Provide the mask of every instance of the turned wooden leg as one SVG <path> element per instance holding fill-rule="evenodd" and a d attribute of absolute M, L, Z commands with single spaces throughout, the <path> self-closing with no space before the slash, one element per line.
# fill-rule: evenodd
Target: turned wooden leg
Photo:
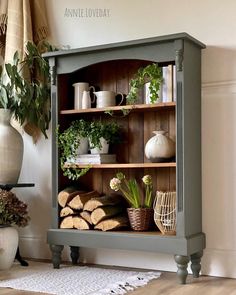
<path fill-rule="evenodd" d="M 74 264 L 75 266 L 78 262 L 79 256 L 79 247 L 75 246 L 70 246 L 71 253 L 70 254 L 73 266 Z"/>
<path fill-rule="evenodd" d="M 186 284 L 186 280 L 188 273 L 187 269 L 189 260 L 189 258 L 188 256 L 176 255 L 175 256 L 175 261 L 177 264 L 178 269 L 177 272 L 177 276 L 181 284 Z"/>
<path fill-rule="evenodd" d="M 201 268 L 201 258 L 203 255 L 203 251 L 198 251 L 200 252 L 195 253 L 190 256 L 191 260 L 191 268 L 193 275 L 194 278 L 198 278 L 199 276 L 199 275 Z"/>
<path fill-rule="evenodd" d="M 50 247 L 52 254 L 52 260 L 53 266 L 55 269 L 59 269 L 60 268 L 61 258 L 61 254 L 64 247 L 65 246 L 59 245 L 50 245 Z"/>

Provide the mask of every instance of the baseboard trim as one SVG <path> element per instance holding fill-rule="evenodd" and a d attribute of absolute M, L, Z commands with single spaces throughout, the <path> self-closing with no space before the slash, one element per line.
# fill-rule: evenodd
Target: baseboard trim
<path fill-rule="evenodd" d="M 202 273 L 205 275 L 221 277 L 236 278 L 236 271 L 235 266 L 236 256 L 236 252 L 235 250 L 231 250 L 205 249 L 204 254 L 202 261 Z"/>
<path fill-rule="evenodd" d="M 39 236 L 20 236 L 19 239 L 19 245 L 20 253 L 22 257 L 38 259 L 50 259 L 51 257 L 50 249 L 49 248 L 45 239 Z"/>

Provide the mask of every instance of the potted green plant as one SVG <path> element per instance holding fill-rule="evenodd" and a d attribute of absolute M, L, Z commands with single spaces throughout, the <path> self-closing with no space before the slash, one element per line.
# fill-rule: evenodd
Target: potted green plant
<path fill-rule="evenodd" d="M 18 232 L 15 227 L 12 227 L 12 225 L 16 225 L 21 227 L 25 227 L 28 223 L 30 219 L 28 215 L 27 204 L 17 198 L 15 194 L 9 191 L 0 190 L 0 238 L 1 242 L 0 261 L 0 268 L 1 270 L 10 268 L 14 260 L 16 252 L 18 245 Z"/>
<path fill-rule="evenodd" d="M 162 82 L 163 81 L 162 72 L 161 68 L 159 67 L 157 63 L 153 63 L 143 67 L 139 68 L 137 72 L 134 76 L 130 81 L 130 89 L 128 94 L 126 98 L 126 104 L 135 104 L 137 100 L 139 90 L 147 83 L 149 83 L 150 100 L 151 104 L 157 102 L 159 97 L 158 93 Z"/>
<path fill-rule="evenodd" d="M 26 46 L 26 54 L 24 60 L 20 61 L 18 51 L 14 55 L 12 63 L 7 63 L 4 67 L 0 67 L 0 156 L 0 166 L 4 168 L 0 172 L 0 183 L 17 183 L 21 169 L 23 154 L 23 142 L 21 134 L 14 129 L 10 123 L 12 116 L 22 125 L 25 131 L 32 136 L 35 143 L 41 133 L 47 138 L 46 130 L 48 130 L 51 117 L 50 108 L 50 84 L 49 63 L 41 55 L 41 51 L 50 50 L 54 49 L 48 43 L 44 42 L 40 43 L 40 48 L 29 41 Z"/>
<path fill-rule="evenodd" d="M 91 153 L 108 153 L 108 149 L 110 144 L 112 144 L 120 142 L 121 137 L 120 136 L 120 126 L 114 121 L 110 122 L 94 121 L 95 122 L 91 122 L 90 127 L 89 133 L 88 135 Z"/>
<path fill-rule="evenodd" d="M 32 128 L 40 132 L 47 138 L 46 130 L 48 130 L 51 117 L 50 108 L 50 74 L 48 61 L 41 56 L 42 52 L 47 51 L 56 50 L 50 44 L 45 41 L 38 46 L 31 42 L 27 42 L 25 57 L 22 61 L 20 61 L 18 52 L 15 53 L 13 59 L 13 63 L 9 63 L 5 64 L 5 70 L 0 66 L 0 108 L 8 109 L 15 118 L 22 125 L 24 125 L 26 132 L 30 132 Z"/>
<path fill-rule="evenodd" d="M 75 161 L 77 154 L 86 154 L 88 151 L 88 137 L 90 130 L 90 123 L 82 119 L 73 121 L 67 129 L 60 133 L 58 128 L 58 146 L 60 153 L 60 166 L 63 172 L 63 175 L 69 178 L 69 179 L 76 180 L 83 175 L 89 170 L 89 166 L 85 168 L 81 169 L 77 168 L 72 165 Z M 83 147 L 81 147 L 81 143 L 83 140 Z M 69 166 L 65 164 L 69 162 Z"/>
<path fill-rule="evenodd" d="M 117 191 L 121 191 L 121 192 L 128 203 L 130 207 L 127 210 L 130 222 L 131 227 L 135 230 L 139 231 L 148 230 L 149 227 L 153 218 L 153 207 L 152 209 L 153 201 L 153 188 L 152 179 L 150 175 L 143 176 L 142 180 L 144 187 L 144 199 L 141 190 L 137 182 L 134 178 L 127 180 L 123 173 L 120 172 L 115 175 L 117 176 L 110 180 L 110 186 L 112 190 Z"/>

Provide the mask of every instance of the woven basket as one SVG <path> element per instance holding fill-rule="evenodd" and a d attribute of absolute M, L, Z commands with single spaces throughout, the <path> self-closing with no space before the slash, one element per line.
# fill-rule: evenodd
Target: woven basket
<path fill-rule="evenodd" d="M 136 231 L 144 231 L 148 230 L 153 220 L 153 216 L 154 212 L 152 208 L 127 208 L 128 215 L 130 223 L 132 229 Z"/>
<path fill-rule="evenodd" d="M 176 233 L 176 192 L 162 192 L 156 191 L 156 196 L 154 202 L 154 220 L 157 226 L 161 232 L 162 234 L 175 235 Z"/>

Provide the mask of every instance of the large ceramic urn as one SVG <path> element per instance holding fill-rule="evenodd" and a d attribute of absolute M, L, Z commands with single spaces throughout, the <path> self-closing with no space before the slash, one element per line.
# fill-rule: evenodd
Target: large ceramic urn
<path fill-rule="evenodd" d="M 0 108 L 0 184 L 8 184 L 17 183 L 20 173 L 22 164 L 23 152 L 23 140 L 21 135 L 10 123 L 11 118 L 11 114 L 9 110 Z"/>
<path fill-rule="evenodd" d="M 14 261 L 17 250 L 19 238 L 17 229 L 11 226 L 4 225 L 0 225 L 0 270 L 8 270 L 12 265 Z"/>

